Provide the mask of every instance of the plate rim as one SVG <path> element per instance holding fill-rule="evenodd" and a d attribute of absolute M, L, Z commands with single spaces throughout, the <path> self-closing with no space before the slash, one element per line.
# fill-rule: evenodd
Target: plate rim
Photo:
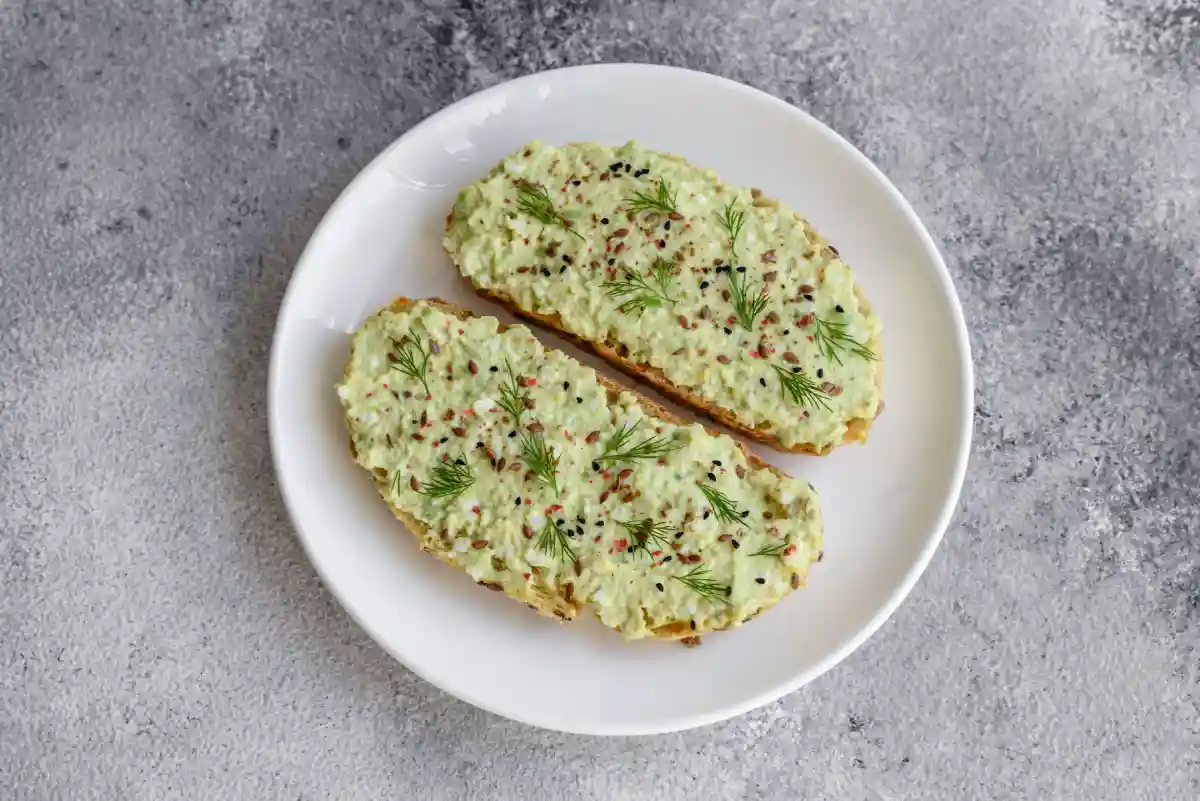
<path fill-rule="evenodd" d="M 540 71 L 505 81 L 466 96 L 422 119 L 394 140 L 357 173 L 341 191 L 311 233 L 294 266 L 276 316 L 269 358 L 267 411 L 272 467 L 291 526 L 314 569 L 331 595 L 365 633 L 403 667 L 444 692 L 492 714 L 538 728 L 573 734 L 609 736 L 640 736 L 669 733 L 702 727 L 736 717 L 775 701 L 816 680 L 856 651 L 890 619 L 924 574 L 942 540 L 960 500 L 973 439 L 975 380 L 970 341 L 960 298 L 938 245 L 903 194 L 865 154 L 825 123 L 800 108 L 755 87 L 725 77 L 681 67 L 631 62 L 605 62 Z M 961 422 L 950 490 L 936 519 L 933 530 L 899 584 L 864 627 L 812 667 L 734 704 L 656 724 L 573 726 L 546 720 L 522 710 L 501 709 L 470 691 L 416 668 L 371 627 L 332 581 L 314 556 L 281 471 L 279 414 L 281 333 L 303 276 L 310 250 L 358 187 L 408 141 L 443 120 L 522 85 L 572 74 L 645 71 L 667 73 L 739 93 L 780 108 L 817 128 L 875 178 L 903 214 L 932 260 L 940 286 L 949 301 L 956 351 L 960 358 Z"/>

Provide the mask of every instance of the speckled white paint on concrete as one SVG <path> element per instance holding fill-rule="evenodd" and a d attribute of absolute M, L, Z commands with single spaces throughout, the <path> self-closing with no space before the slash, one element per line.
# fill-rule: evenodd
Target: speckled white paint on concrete
<path fill-rule="evenodd" d="M 1200 4 L 1195 0 L 716 2 L 275 3 L 115 1 L 0 4 L 0 489 L 0 795 L 21 799 L 328 798 L 1182 799 L 1200 796 L 1200 188 Z M 631 741 L 560 736 L 496 719 L 439 693 L 391 661 L 356 628 L 319 583 L 290 531 L 270 473 L 264 415 L 266 356 L 275 313 L 297 252 L 336 193 L 377 151 L 425 115 L 482 87 L 541 68 L 601 60 L 638 60 L 692 66 L 747 82 L 807 109 L 850 138 L 891 175 L 941 241 L 967 310 L 978 370 L 977 439 L 959 513 L 928 573 L 897 617 L 843 666 L 781 702 L 731 722 L 684 734 Z"/>

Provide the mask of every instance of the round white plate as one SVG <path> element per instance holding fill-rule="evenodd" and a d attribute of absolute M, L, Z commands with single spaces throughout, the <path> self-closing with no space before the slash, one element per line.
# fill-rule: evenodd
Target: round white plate
<path fill-rule="evenodd" d="M 971 431 L 972 371 L 961 307 L 934 243 L 902 196 L 866 158 L 824 125 L 780 100 L 731 81 L 684 70 L 638 65 L 601 65 L 553 71 L 506 83 L 461 101 L 416 126 L 371 163 L 347 188 L 312 237 L 293 276 L 277 322 L 268 387 L 272 450 L 282 492 L 304 546 L 329 587 L 364 629 L 409 669 L 466 701 L 510 718 L 564 731 L 601 734 L 665 732 L 715 722 L 777 699 L 831 668 L 877 629 L 907 594 L 931 558 L 952 513 L 964 474 Z M 756 446 L 758 454 L 816 485 L 826 517 L 825 561 L 812 570 L 808 585 L 759 619 L 731 632 L 711 635 L 698 650 L 655 641 L 627 642 L 589 618 L 565 627 L 475 585 L 467 576 L 424 555 L 377 495 L 369 476 L 352 462 L 334 384 L 340 379 L 352 331 L 396 295 L 442 297 L 512 322 L 504 312 L 470 294 L 441 247 L 444 219 L 459 189 L 483 176 L 510 151 L 531 139 L 617 143 L 632 139 L 716 169 L 727 180 L 787 201 L 839 247 L 884 323 L 886 409 L 865 446 L 842 447 L 826 458 L 787 456 Z M 579 355 L 575 347 L 539 331 L 543 341 Z"/>

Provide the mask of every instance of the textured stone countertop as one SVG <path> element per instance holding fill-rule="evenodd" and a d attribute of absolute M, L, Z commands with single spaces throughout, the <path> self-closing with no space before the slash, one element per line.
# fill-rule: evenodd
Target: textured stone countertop
<path fill-rule="evenodd" d="M 706 2 L 526 0 L 330 3 L 215 0 L 9 1 L 0 4 L 0 797 L 18 799 L 736 799 L 1181 799 L 1200 797 L 1200 12 L 1197 0 Z M 814 113 L 868 154 L 905 193 L 941 244 L 966 310 L 978 377 L 975 444 L 960 506 L 931 567 L 898 613 L 843 665 L 779 702 L 719 726 L 634 740 L 566 736 L 498 719 L 438 691 L 394 662 L 350 620 L 315 575 L 289 525 L 273 478 L 265 426 L 265 377 L 274 317 L 299 250 L 336 194 L 377 152 L 426 115 L 481 88 L 539 69 L 605 60 L 650 61 L 703 69 L 754 85 Z"/>

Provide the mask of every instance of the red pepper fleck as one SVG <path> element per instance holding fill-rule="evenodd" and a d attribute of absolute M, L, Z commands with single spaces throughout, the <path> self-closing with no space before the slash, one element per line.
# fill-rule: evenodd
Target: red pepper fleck
<path fill-rule="evenodd" d="M 608 499 L 609 495 L 609 491 L 605 490 L 599 497 L 599 502 L 604 503 Z"/>
<path fill-rule="evenodd" d="M 422 441 L 426 438 L 421 434 L 417 433 L 413 433 L 411 438 L 418 441 Z"/>
<path fill-rule="evenodd" d="M 488 546 L 488 540 L 484 539 L 480 539 L 472 542 L 470 546 L 474 549 L 482 549 Z"/>
<path fill-rule="evenodd" d="M 468 362 L 468 367 L 469 371 L 472 375 L 476 375 L 478 372 L 478 368 L 476 363 L 472 360 Z"/>
<path fill-rule="evenodd" d="M 536 386 L 537 382 L 536 378 L 530 378 L 526 380 L 526 386 L 531 387 Z"/>
<path fill-rule="evenodd" d="M 783 554 L 785 556 L 790 556 L 795 553 L 797 549 L 796 545 L 793 544 L 784 549 Z"/>
<path fill-rule="evenodd" d="M 614 540 L 613 545 L 617 552 L 621 552 L 624 551 L 628 544 L 628 540 L 623 538 L 621 539 Z"/>
<path fill-rule="evenodd" d="M 373 393 L 367 393 L 366 397 L 369 398 L 373 397 Z"/>
<path fill-rule="evenodd" d="M 531 573 L 523 573 L 523 578 L 528 581 L 531 577 Z"/>
<path fill-rule="evenodd" d="M 472 511 L 476 516 L 480 515 L 480 507 L 477 505 L 472 507 Z"/>

